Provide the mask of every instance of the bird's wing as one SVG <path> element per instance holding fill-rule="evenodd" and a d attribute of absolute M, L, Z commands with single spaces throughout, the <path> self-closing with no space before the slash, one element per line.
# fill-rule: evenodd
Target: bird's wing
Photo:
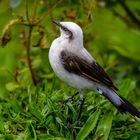
<path fill-rule="evenodd" d="M 102 67 L 93 60 L 94 61 L 90 62 L 81 57 L 80 57 L 74 53 L 71 52 L 67 50 L 63 50 L 61 53 L 61 58 L 63 66 L 68 72 L 76 74 L 85 78 L 93 81 L 107 86 L 115 90 L 118 90 L 114 85 L 112 80 L 111 79 L 107 74 Z"/>

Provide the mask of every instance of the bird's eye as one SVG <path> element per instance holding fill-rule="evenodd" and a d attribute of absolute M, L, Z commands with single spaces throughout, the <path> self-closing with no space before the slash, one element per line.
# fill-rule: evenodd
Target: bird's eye
<path fill-rule="evenodd" d="M 68 29 L 64 27 L 63 28 L 64 31 L 68 31 Z"/>
<path fill-rule="evenodd" d="M 73 39 L 73 34 L 70 30 L 65 27 L 61 27 L 66 33 L 67 34 L 68 34 L 70 39 Z"/>

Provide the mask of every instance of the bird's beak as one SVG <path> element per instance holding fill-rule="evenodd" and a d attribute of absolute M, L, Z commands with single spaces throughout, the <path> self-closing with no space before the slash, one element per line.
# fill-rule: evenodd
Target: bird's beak
<path fill-rule="evenodd" d="M 51 21 L 56 25 L 60 27 L 62 27 L 62 24 L 61 26 L 60 22 L 53 20 Z"/>

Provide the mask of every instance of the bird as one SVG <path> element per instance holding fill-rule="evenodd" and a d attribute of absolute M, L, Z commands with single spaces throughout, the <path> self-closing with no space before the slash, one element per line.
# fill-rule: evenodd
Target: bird
<path fill-rule="evenodd" d="M 60 36 L 53 41 L 50 48 L 49 53 L 49 61 L 52 68 L 54 72 L 61 80 L 65 82 L 70 86 L 76 89 L 78 92 L 80 96 L 81 106 L 79 114 L 77 118 L 77 120 L 79 119 L 81 114 L 81 110 L 84 100 L 84 91 L 87 89 L 94 91 L 102 95 L 110 101 L 118 110 L 120 112 L 123 114 L 128 112 L 129 113 L 133 116 L 137 118 L 140 118 L 140 111 L 126 99 L 118 94 L 118 89 L 115 85 L 110 77 L 106 72 L 96 61 L 91 55 L 84 47 L 83 34 L 81 27 L 77 24 L 73 22 L 69 21 L 64 21 L 60 22 L 56 21 L 53 20 L 53 23 L 59 27 L 60 31 Z"/>

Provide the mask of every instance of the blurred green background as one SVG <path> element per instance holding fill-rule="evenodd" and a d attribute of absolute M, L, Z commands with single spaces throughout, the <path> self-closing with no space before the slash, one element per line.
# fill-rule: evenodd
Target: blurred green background
<path fill-rule="evenodd" d="M 55 77 L 48 60 L 48 52 L 52 41 L 59 36 L 59 29 L 52 24 L 52 19 L 63 21 L 72 21 L 78 24 L 82 27 L 84 36 L 84 45 L 101 66 L 103 66 L 112 78 L 117 87 L 121 90 L 119 93 L 140 109 L 140 5 L 140 0 L 70 0 L 53 0 L 49 1 L 45 0 L 0 0 L 0 35 L 1 39 L 0 56 L 0 139 L 76 139 L 109 139 L 128 139 L 140 140 L 140 122 L 129 115 L 122 115 L 116 111 L 116 109 L 105 99 L 89 91 L 87 91 L 85 104 L 83 114 L 78 125 L 73 131 L 69 130 L 67 124 L 74 122 L 79 103 L 79 97 L 75 97 L 74 101 L 67 103 L 64 105 L 59 101 L 77 92 Z M 31 61 L 31 66 L 36 84 L 32 80 L 31 74 L 28 63 L 28 56 Z M 29 34 L 32 27 L 31 39 L 29 42 Z M 92 123 L 92 129 L 87 125 Z M 28 49 L 30 46 L 29 55 L 28 53 Z"/>

